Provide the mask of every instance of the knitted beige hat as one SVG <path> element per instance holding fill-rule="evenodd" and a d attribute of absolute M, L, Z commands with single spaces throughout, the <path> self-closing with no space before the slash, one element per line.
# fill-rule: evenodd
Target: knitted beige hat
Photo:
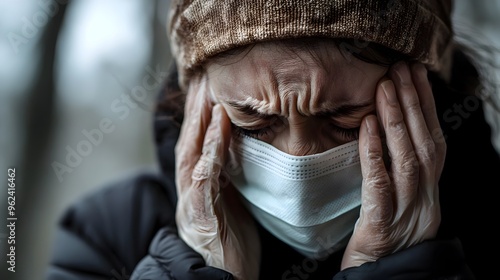
<path fill-rule="evenodd" d="M 439 71 L 442 66 L 442 55 L 450 44 L 452 37 L 451 15 L 452 5 L 451 0 L 272 0 L 172 0 L 167 29 L 173 57 L 176 61 L 179 72 L 179 79 L 181 87 L 185 88 L 193 71 L 210 57 L 233 48 L 257 42 L 290 38 L 311 37 L 345 38 L 356 39 L 377 43 L 400 52 L 427 65 L 429 69 Z"/>

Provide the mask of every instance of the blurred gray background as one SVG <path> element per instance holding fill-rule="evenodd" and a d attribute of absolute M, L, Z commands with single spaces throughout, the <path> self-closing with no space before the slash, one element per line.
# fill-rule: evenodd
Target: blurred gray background
<path fill-rule="evenodd" d="M 157 169 L 152 134 L 152 108 L 170 61 L 170 54 L 166 34 L 166 19 L 169 0 L 86 0 L 82 1 L 74 0 L 0 0 L 0 173 L 1 182 L 7 182 L 7 167 L 16 167 L 16 197 L 16 274 L 7 272 L 5 226 L 7 183 L 1 183 L 0 202 L 0 279 L 42 279 L 50 255 L 55 225 L 63 210 L 76 199 L 103 185 L 136 172 Z"/>
<path fill-rule="evenodd" d="M 0 181 L 0 279 L 42 279 L 50 256 L 54 230 L 62 211 L 75 200 L 101 186 L 135 172 L 157 169 L 152 136 L 152 110 L 154 101 L 171 59 L 165 30 L 169 0 L 0 0 Z M 493 85 L 500 85 L 500 0 L 487 1 L 461 0 L 455 4 L 454 20 L 464 31 L 484 37 L 481 45 L 488 47 L 481 53 L 496 71 L 488 74 Z M 7 170 L 10 166 L 16 169 L 16 273 L 7 272 L 6 258 Z M 494 143 L 500 152 L 500 114 L 488 106 L 487 117 L 494 131 Z M 490 97 L 500 104 L 500 94 L 498 90 Z"/>

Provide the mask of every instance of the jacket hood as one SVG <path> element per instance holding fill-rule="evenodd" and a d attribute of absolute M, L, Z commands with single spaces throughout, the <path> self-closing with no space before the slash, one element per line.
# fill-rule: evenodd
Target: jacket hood
<path fill-rule="evenodd" d="M 184 94 L 179 87 L 178 82 L 178 76 L 175 63 L 172 63 L 165 81 L 162 88 L 158 94 L 156 106 L 153 119 L 153 131 L 157 158 L 163 175 L 171 178 L 175 178 L 175 154 L 174 152 L 176 143 L 179 136 L 181 124 L 183 119 Z"/>

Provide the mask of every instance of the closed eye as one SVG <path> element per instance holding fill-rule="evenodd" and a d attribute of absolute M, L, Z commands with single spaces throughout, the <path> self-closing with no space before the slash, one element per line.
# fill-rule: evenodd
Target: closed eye
<path fill-rule="evenodd" d="M 237 126 L 233 124 L 232 123 L 233 129 L 233 131 L 240 135 L 243 135 L 255 138 L 261 138 L 267 136 L 271 131 L 271 127 L 269 127 L 269 126 L 257 129 L 248 129 Z"/>
<path fill-rule="evenodd" d="M 333 124 L 330 126 L 332 130 L 332 134 L 338 135 L 343 141 L 348 142 L 353 141 L 359 139 L 359 133 L 360 127 L 348 128 L 343 128 Z"/>

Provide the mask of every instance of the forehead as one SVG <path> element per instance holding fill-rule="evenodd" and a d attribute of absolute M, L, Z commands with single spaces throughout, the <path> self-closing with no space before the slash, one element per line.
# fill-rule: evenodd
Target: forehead
<path fill-rule="evenodd" d="M 309 47 L 296 47 L 271 43 L 261 43 L 254 46 L 250 49 L 234 55 L 224 56 L 207 65 L 207 71 L 210 89 L 220 98 L 227 100 L 252 100 L 263 103 L 270 99 L 286 100 L 291 96 L 296 96 L 298 100 L 306 100 L 316 106 L 331 106 L 335 103 L 354 102 L 364 102 L 373 97 L 378 80 L 385 75 L 388 68 L 364 62 L 347 53 L 341 52 L 337 46 L 329 41 Z"/>

